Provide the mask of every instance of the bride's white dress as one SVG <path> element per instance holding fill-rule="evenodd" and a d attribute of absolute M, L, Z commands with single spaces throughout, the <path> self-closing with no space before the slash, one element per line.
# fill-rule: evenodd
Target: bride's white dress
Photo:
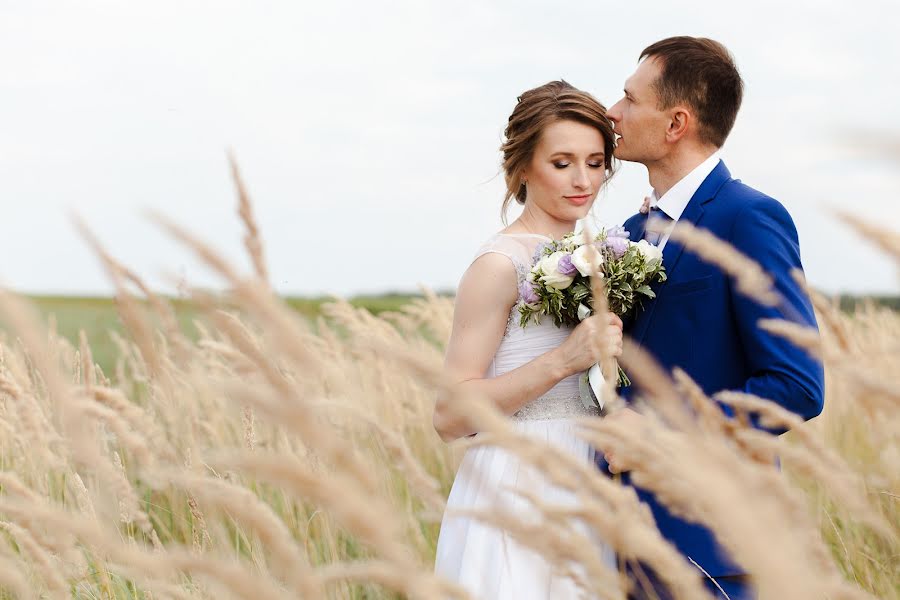
<path fill-rule="evenodd" d="M 546 600 L 590 597 L 573 580 L 552 567 L 540 554 L 519 543 L 505 531 L 466 516 L 454 516 L 454 511 L 498 509 L 528 519 L 530 504 L 515 491 L 526 490 L 552 505 L 572 505 L 577 501 L 569 492 L 553 486 L 514 454 L 498 447 L 478 446 L 466 451 L 450 492 L 437 546 L 435 568 L 437 574 L 466 588 L 475 599 Z M 593 448 L 575 435 L 575 418 L 597 413 L 584 407 L 579 396 L 578 374 L 561 381 L 544 395 L 523 406 L 511 417 L 515 429 L 545 443 L 549 443 L 587 462 L 593 460 Z M 561 344 L 570 333 L 570 328 L 557 328 L 549 317 L 523 328 L 519 326 L 518 311 L 514 306 L 504 336 L 485 377 L 495 377 L 515 369 Z M 530 268 L 536 247 L 549 238 L 528 234 L 496 234 L 485 243 L 474 258 L 493 251 L 506 256 L 514 263 L 520 284 Z M 601 553 L 611 564 L 614 560 L 612 553 L 599 543 L 583 551 Z"/>

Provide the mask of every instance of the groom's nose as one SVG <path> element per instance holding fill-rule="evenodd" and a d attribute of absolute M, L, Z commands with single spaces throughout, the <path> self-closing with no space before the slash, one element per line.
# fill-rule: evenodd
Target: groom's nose
<path fill-rule="evenodd" d="M 617 123 L 621 120 L 620 109 L 621 100 L 620 100 L 607 110 L 607 116 L 612 122 Z"/>

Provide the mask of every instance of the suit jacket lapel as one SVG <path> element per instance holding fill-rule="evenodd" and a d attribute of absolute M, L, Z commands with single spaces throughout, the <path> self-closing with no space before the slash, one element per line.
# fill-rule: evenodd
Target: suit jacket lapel
<path fill-rule="evenodd" d="M 687 222 L 697 226 L 704 212 L 704 205 L 714 199 L 719 190 L 725 182 L 732 178 L 724 162 L 720 161 L 703 182 L 692 197 L 678 221 Z M 656 299 L 645 303 L 643 313 L 636 318 L 633 336 L 638 343 L 642 342 L 649 328 L 655 307 L 665 293 L 666 283 L 655 283 L 651 288 L 657 295 Z M 675 269 L 684 249 L 682 245 L 670 239 L 666 244 L 663 250 L 663 264 L 669 281 L 673 277 Z M 642 223 L 641 230 L 641 236 L 646 224 L 646 218 Z"/>
<path fill-rule="evenodd" d="M 633 225 L 629 225 L 625 228 L 629 231 L 629 239 L 635 242 L 640 241 L 644 236 L 646 228 L 646 225 L 649 215 L 640 213 L 633 218 L 634 222 Z"/>

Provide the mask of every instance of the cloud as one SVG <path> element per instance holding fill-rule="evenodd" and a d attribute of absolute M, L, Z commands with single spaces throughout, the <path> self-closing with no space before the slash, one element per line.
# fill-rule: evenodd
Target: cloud
<path fill-rule="evenodd" d="M 126 262 L 162 285 L 161 272 L 182 270 L 205 283 L 200 267 L 140 218 L 143 208 L 154 207 L 197 230 L 237 261 L 244 261 L 224 151 L 234 147 L 256 202 L 276 285 L 285 292 L 304 293 L 413 289 L 419 281 L 439 288 L 454 286 L 480 242 L 498 228 L 503 179 L 498 176 L 500 136 L 519 92 L 560 76 L 613 104 L 644 45 L 674 32 L 717 36 L 734 51 L 748 84 L 747 100 L 726 151 L 733 173 L 785 202 L 798 221 L 811 282 L 828 290 L 896 290 L 892 266 L 856 243 L 850 232 L 817 213 L 822 198 L 835 198 L 877 218 L 896 215 L 884 209 L 883 193 L 896 183 L 892 167 L 870 157 L 846 155 L 845 131 L 900 129 L 893 103 L 900 88 L 889 59 L 900 49 L 891 29 L 898 8 L 883 2 L 857 2 L 850 20 L 843 5 L 764 2 L 733 8 L 711 1 L 610 6 L 588 1 L 550 7 L 539 2 L 365 3 L 162 1 L 147 5 L 98 1 L 6 4 L 0 11 L 0 56 L 9 57 L 0 73 L 4 110 L 0 117 L 0 191 L 10 208 L 0 225 L 0 253 L 30 259 L 5 262 L 0 277 L 24 290 L 109 291 L 98 269 L 69 228 L 64 211 L 74 206 Z M 626 166 L 595 209 L 604 222 L 620 222 L 632 212 L 648 188 L 642 168 Z M 402 267 L 387 273 L 378 268 L 382 256 L 403 254 Z M 327 268 L 327 264 L 353 264 L 353 273 Z M 309 261 L 309 252 L 328 254 L 332 261 Z"/>

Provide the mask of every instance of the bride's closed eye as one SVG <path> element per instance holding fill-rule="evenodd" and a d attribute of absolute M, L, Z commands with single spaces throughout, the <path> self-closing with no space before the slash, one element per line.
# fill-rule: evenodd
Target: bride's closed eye
<path fill-rule="evenodd" d="M 554 162 L 553 164 L 555 168 L 559 169 L 563 169 L 569 166 L 571 164 L 568 162 Z M 592 168 L 599 168 L 603 167 L 603 162 L 588 162 L 588 166 Z"/>

